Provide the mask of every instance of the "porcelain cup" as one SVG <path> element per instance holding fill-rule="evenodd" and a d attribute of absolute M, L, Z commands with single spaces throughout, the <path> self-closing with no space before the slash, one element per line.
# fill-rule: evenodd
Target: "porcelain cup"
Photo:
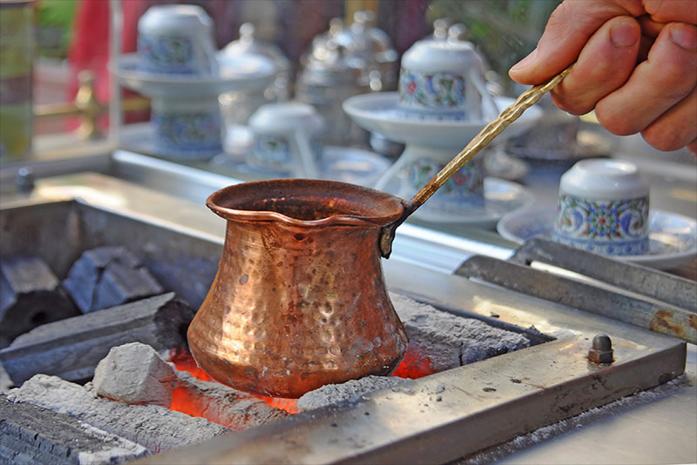
<path fill-rule="evenodd" d="M 554 233 L 556 239 L 563 243 L 594 252 L 609 255 L 635 255 L 647 253 L 649 246 L 649 186 L 641 176 L 636 165 L 629 162 L 609 159 L 590 159 L 578 162 L 562 176 L 560 185 L 558 211 Z"/>
<path fill-rule="evenodd" d="M 254 144 L 252 148 L 247 154 L 247 163 L 251 166 L 264 170 L 289 173 L 295 177 L 304 177 L 315 178 L 319 175 L 317 163 L 321 149 L 319 142 L 319 136 L 325 126 L 324 120 L 311 105 L 298 102 L 283 102 L 263 105 L 250 118 L 249 125 L 254 135 Z"/>
<path fill-rule="evenodd" d="M 193 5 L 163 5 L 150 7 L 138 22 L 138 52 L 144 69 L 150 72 L 166 74 L 214 75 L 218 73 L 215 47 L 213 37 L 213 24 L 211 19 L 201 7 Z"/>
<path fill-rule="evenodd" d="M 214 98 L 204 98 L 196 100 L 188 99 L 181 100 L 157 98 L 152 100 L 152 121 L 155 131 L 155 143 L 159 151 L 170 154 L 174 157 L 182 159 L 207 159 L 223 151 L 222 142 L 222 128 L 221 115 L 218 100 Z"/>
<path fill-rule="evenodd" d="M 438 120 L 458 120 L 479 121 L 483 119 L 493 119 L 498 113 L 495 103 L 486 86 L 484 76 L 484 64 L 470 42 L 461 41 L 422 40 L 415 43 L 403 56 L 399 81 L 400 107 L 402 115 L 416 118 Z"/>
<path fill-rule="evenodd" d="M 455 150 L 446 148 L 423 146 L 409 144 L 401 156 L 383 175 L 376 183 L 375 188 L 379 190 L 386 190 L 408 200 L 452 159 Z M 468 163 L 449 179 L 414 216 L 425 219 L 441 217 L 440 221 L 444 221 L 443 217 L 461 213 L 463 209 L 482 206 L 485 202 L 484 191 L 484 175 L 483 158 L 484 154 L 480 154 Z"/>

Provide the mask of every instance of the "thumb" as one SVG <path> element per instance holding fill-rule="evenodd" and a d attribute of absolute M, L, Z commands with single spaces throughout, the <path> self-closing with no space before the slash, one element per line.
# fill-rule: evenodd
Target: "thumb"
<path fill-rule="evenodd" d="M 548 21 L 543 34 L 536 48 L 526 57 L 510 69 L 509 74 L 513 80 L 522 84 L 536 85 L 547 81 L 573 63 L 577 58 L 591 36 L 607 21 L 616 16 L 639 16 L 643 13 L 640 4 L 619 0 L 566 0 L 554 10 Z"/>

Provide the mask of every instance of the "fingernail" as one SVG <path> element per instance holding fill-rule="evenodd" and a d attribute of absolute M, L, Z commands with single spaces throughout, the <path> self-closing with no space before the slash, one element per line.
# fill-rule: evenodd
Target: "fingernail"
<path fill-rule="evenodd" d="M 644 0 L 643 5 L 645 10 L 649 15 L 653 15 L 657 13 L 660 9 L 663 0 Z"/>
<path fill-rule="evenodd" d="M 697 32 L 693 26 L 685 25 L 674 25 L 670 30 L 670 37 L 673 42 L 680 47 L 687 50 L 697 50 Z"/>
<path fill-rule="evenodd" d="M 634 45 L 639 39 L 639 34 L 638 29 L 635 24 L 627 23 L 623 23 L 615 26 L 611 28 L 610 33 L 611 41 L 615 47 L 628 47 Z"/>
<path fill-rule="evenodd" d="M 514 72 L 520 71 L 526 68 L 532 64 L 536 59 L 538 49 L 536 47 L 533 51 L 520 61 L 513 66 L 509 71 Z"/>

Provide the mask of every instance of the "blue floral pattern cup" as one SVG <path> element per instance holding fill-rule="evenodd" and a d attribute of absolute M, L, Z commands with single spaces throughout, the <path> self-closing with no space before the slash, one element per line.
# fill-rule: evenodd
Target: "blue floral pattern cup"
<path fill-rule="evenodd" d="M 463 208 L 480 207 L 485 204 L 483 158 L 478 156 L 459 170 L 438 190 L 424 207 L 439 214 L 444 213 L 461 213 Z M 429 156 L 415 156 L 419 154 L 424 155 L 423 148 L 413 151 L 413 147 L 408 146 L 401 158 L 377 181 L 375 188 L 379 190 L 387 189 L 403 198 L 410 198 L 420 189 L 438 172 L 447 164 Z M 445 155 L 449 155 L 450 151 L 445 151 Z M 409 153 L 411 150 L 414 156 Z"/>
<path fill-rule="evenodd" d="M 562 243 L 605 255 L 635 255 L 647 253 L 649 249 L 649 196 L 648 187 L 639 176 L 636 166 L 627 162 L 611 160 L 586 160 L 578 163 L 562 176 L 557 216 L 555 224 L 554 235 L 555 239 Z"/>
<path fill-rule="evenodd" d="M 138 23 L 138 53 L 141 59 L 141 66 L 145 71 L 164 74 L 213 75 L 218 72 L 215 49 L 212 32 L 212 21 L 201 7 L 191 5 L 164 5 L 150 7 Z"/>
<path fill-rule="evenodd" d="M 190 102 L 186 101 L 178 102 L 163 102 L 155 100 L 153 104 L 153 114 L 151 119 L 155 132 L 155 144 L 159 151 L 166 152 L 184 159 L 207 159 L 223 151 L 222 142 L 222 119 L 217 100 L 212 100 L 208 102 Z"/>
<path fill-rule="evenodd" d="M 465 119 L 466 100 L 465 95 L 466 83 L 463 76 L 448 72 L 442 72 L 431 74 L 420 73 L 402 69 L 399 82 L 400 104 L 413 112 L 419 112 L 423 116 L 430 116 L 437 119 L 440 115 L 443 119 L 458 120 Z M 434 110 L 438 110 L 438 114 L 427 113 Z"/>
<path fill-rule="evenodd" d="M 492 97 L 486 88 L 483 72 L 484 67 L 481 59 L 469 43 L 428 40 L 423 40 L 416 43 L 404 54 L 399 82 L 400 114 L 405 117 L 434 120 L 470 120 L 474 121 L 493 118 L 498 112 Z"/>
<path fill-rule="evenodd" d="M 445 183 L 434 196 L 434 199 L 439 198 L 446 202 L 454 202 L 460 204 L 474 200 L 478 202 L 483 200 L 482 194 L 483 190 L 483 172 L 481 168 L 480 157 L 474 161 L 469 163 L 459 170 L 449 179 Z M 408 189 L 414 193 L 424 186 L 427 182 L 445 166 L 445 164 L 438 163 L 430 159 L 424 158 L 415 161 L 407 166 Z"/>

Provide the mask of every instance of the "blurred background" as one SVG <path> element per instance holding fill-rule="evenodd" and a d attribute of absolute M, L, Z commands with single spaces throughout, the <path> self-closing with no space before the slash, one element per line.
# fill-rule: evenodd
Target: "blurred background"
<path fill-rule="evenodd" d="M 122 51 L 127 53 L 136 51 L 137 21 L 150 6 L 160 4 L 183 3 L 201 5 L 214 20 L 216 42 L 219 48 L 238 38 L 240 25 L 247 22 L 254 23 L 258 39 L 273 43 L 296 65 L 314 37 L 327 30 L 330 19 L 340 17 L 350 23 L 355 11 L 366 10 L 376 11 L 376 26 L 385 31 L 392 40 L 397 51 L 402 54 L 417 40 L 431 33 L 435 19 L 448 18 L 451 22 L 466 24 L 469 39 L 480 46 L 492 69 L 505 77 L 508 68 L 533 48 L 543 29 L 547 17 L 560 1 L 553 0 L 190 0 L 175 2 L 168 0 L 120 0 L 124 16 Z M 106 70 L 109 47 L 109 2 L 105 0 L 36 0 L 33 4 L 35 15 L 36 58 L 34 73 L 34 96 L 37 104 L 71 101 L 77 91 L 79 70 L 90 70 L 96 73 L 97 100 L 107 102 L 109 98 L 109 75 Z M 42 134 L 73 129 L 74 122 L 51 118 L 41 118 L 37 123 L 35 133 Z"/>
<path fill-rule="evenodd" d="M 290 176 L 309 177 L 294 169 L 278 172 L 278 161 L 261 129 L 268 130 L 270 121 L 285 119 L 280 107 L 258 114 L 263 105 L 298 101 L 311 107 L 314 131 L 306 148 L 314 152 L 320 176 L 375 187 L 411 147 L 412 171 L 404 175 L 423 182 L 476 133 L 476 124 L 454 123 L 448 146 L 433 131 L 439 124 L 424 120 L 406 131 L 407 121 L 388 112 L 381 116 L 381 129 L 357 121 L 356 115 L 346 111 L 348 100 L 354 108 L 396 98 L 404 56 L 416 45 L 437 41 L 471 51 L 472 65 L 486 86 L 482 100 L 493 99 L 501 106 L 525 90 L 508 79 L 507 70 L 536 46 L 547 19 L 560 0 L 1 0 L 0 5 L 0 178 L 6 191 L 27 183 L 16 176 L 30 171 L 32 179 L 91 170 L 139 183 L 200 205 L 214 187 L 240 181 Z M 459 248 L 504 247 L 510 249 L 528 236 L 501 234 L 501 219 L 530 205 L 555 211 L 560 177 L 578 161 L 588 158 L 618 158 L 634 162 L 651 184 L 651 207 L 692 218 L 697 218 L 697 159 L 685 149 L 663 154 L 648 146 L 639 135 L 618 138 L 601 128 L 592 113 L 576 118 L 556 109 L 548 97 L 539 103 L 535 124 L 527 123 L 526 132 L 509 138 L 483 153 L 474 186 L 462 196 L 487 204 L 482 208 L 463 203 L 444 216 L 413 218 L 423 237 L 434 231 L 455 237 Z M 183 109 L 203 106 L 192 94 L 205 91 L 207 81 L 196 78 L 174 93 L 161 95 L 172 76 L 150 75 L 128 65 L 140 54 L 138 25 L 148 8 L 171 4 L 192 4 L 201 7 L 212 21 L 212 39 L 220 60 L 238 60 L 260 55 L 274 64 L 275 80 L 265 88 L 250 89 L 249 78 L 213 78 L 226 89 L 213 95 L 207 123 L 186 135 L 201 136 L 205 125 L 219 140 L 207 154 L 177 152 L 158 144 L 164 130 L 183 126 L 162 124 L 164 114 L 178 101 Z M 455 193 L 470 181 L 463 171 L 450 187 Z M 173 184 L 164 172 L 186 173 L 185 179 Z M 411 193 L 382 185 L 383 189 L 407 198 Z M 688 240 L 679 246 L 693 254 L 696 241 Z M 385 137 L 396 130 L 411 140 Z M 185 118 L 199 118 L 199 110 L 193 108 Z"/>

